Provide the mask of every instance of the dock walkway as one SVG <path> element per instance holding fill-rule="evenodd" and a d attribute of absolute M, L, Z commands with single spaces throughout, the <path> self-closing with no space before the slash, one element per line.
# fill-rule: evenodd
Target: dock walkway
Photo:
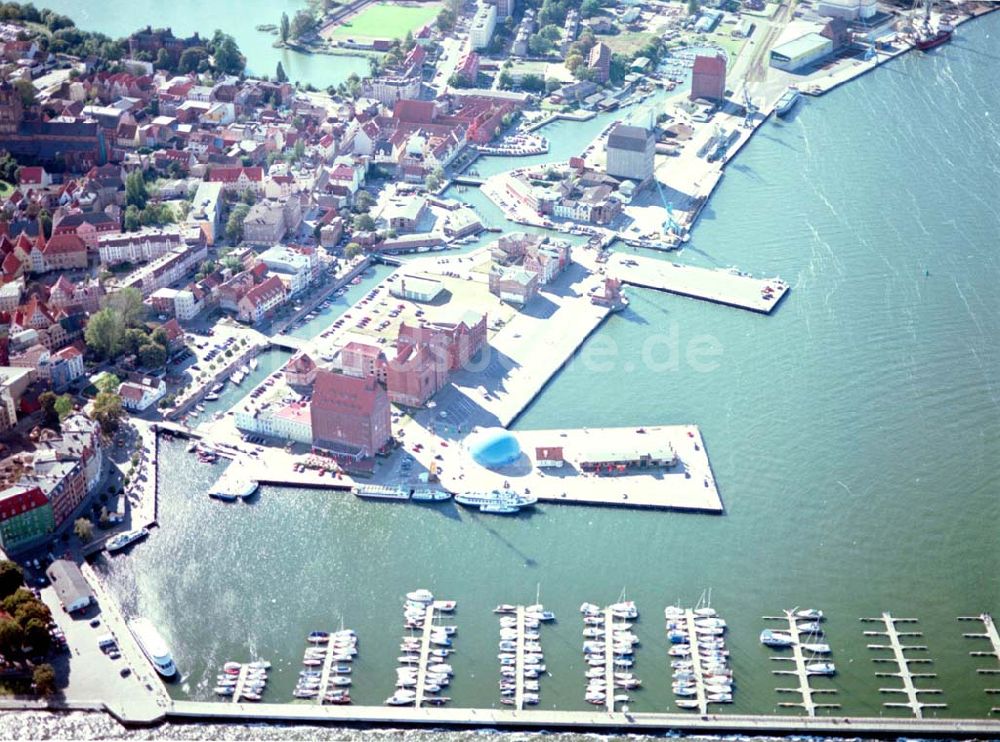
<path fill-rule="evenodd" d="M 801 706 L 809 717 L 815 717 L 817 708 L 838 708 L 841 704 L 831 703 L 818 703 L 812 696 L 819 694 L 836 693 L 834 689 L 816 689 L 812 687 L 809 680 L 810 676 L 806 666 L 808 661 L 801 646 L 802 634 L 798 625 L 799 618 L 793 610 L 784 610 L 784 616 L 763 617 L 767 620 L 775 620 L 786 621 L 788 625 L 788 632 L 792 639 L 792 657 L 772 657 L 772 661 L 790 661 L 795 663 L 795 670 L 783 670 L 771 671 L 777 675 L 794 675 L 798 680 L 798 688 L 777 688 L 778 693 L 797 693 L 801 695 L 801 702 L 782 702 L 777 705 L 782 707 Z"/>
<path fill-rule="evenodd" d="M 790 289 L 788 284 L 777 278 L 757 278 L 741 273 L 723 269 L 710 269 L 625 253 L 614 253 L 605 265 L 607 274 L 635 286 L 653 289 L 770 315 Z"/>
<path fill-rule="evenodd" d="M 984 633 L 964 633 L 963 637 L 971 639 L 987 639 L 991 645 L 991 651 L 969 651 L 970 656 L 979 657 L 992 657 L 1000 662 L 1000 634 L 990 613 L 984 613 L 977 616 L 960 616 L 959 621 L 981 621 L 984 627 Z M 977 668 L 977 673 L 984 675 L 1000 675 L 1000 665 L 989 668 Z M 1000 688 L 986 688 L 985 693 L 989 695 L 1000 694 Z M 992 706 L 989 713 L 1000 713 L 1000 706 Z"/>
<path fill-rule="evenodd" d="M 703 671 L 700 654 L 698 650 L 697 641 L 698 636 L 694 611 L 690 609 L 685 609 L 685 619 L 689 640 L 694 645 L 692 653 L 692 667 L 695 677 L 696 700 L 698 701 L 699 709 L 699 713 L 703 715 L 707 714 L 707 697 Z"/>
<path fill-rule="evenodd" d="M 519 711 L 523 710 L 524 704 L 524 669 L 525 665 L 524 661 L 525 649 L 525 606 L 519 605 L 516 610 L 516 625 L 517 637 L 516 641 L 515 680 L 515 709 Z"/>
<path fill-rule="evenodd" d="M 935 677 L 935 673 L 916 673 L 910 670 L 909 665 L 919 663 L 931 664 L 930 658 L 914 658 L 905 656 L 907 651 L 926 651 L 927 647 L 923 645 L 904 645 L 900 639 L 911 637 L 921 637 L 922 633 L 918 631 L 899 631 L 895 623 L 917 623 L 917 618 L 900 618 L 891 616 L 887 611 L 879 617 L 859 619 L 863 622 L 881 622 L 884 626 L 885 631 L 864 631 L 864 636 L 884 636 L 890 644 L 867 644 L 868 649 L 879 651 L 890 650 L 893 656 L 889 658 L 881 657 L 873 658 L 873 662 L 887 662 L 897 664 L 898 671 L 894 673 L 877 673 L 877 677 L 897 677 L 902 681 L 903 688 L 879 688 L 879 693 L 890 694 L 904 694 L 908 701 L 904 703 L 894 702 L 884 702 L 883 706 L 890 708 L 909 708 L 917 719 L 922 719 L 924 708 L 947 708 L 947 703 L 927 703 L 919 699 L 919 694 L 941 694 L 942 690 L 917 688 L 913 682 L 915 678 Z"/>
<path fill-rule="evenodd" d="M 249 671 L 249 667 L 247 664 L 243 664 L 240 669 L 234 692 L 231 698 L 232 703 L 237 703 L 241 700 L 245 686 Z"/>
<path fill-rule="evenodd" d="M 417 677 L 415 707 L 420 708 L 424 700 L 428 661 L 435 611 L 433 603 L 426 607 L 422 634 Z"/>
<path fill-rule="evenodd" d="M 328 688 L 335 652 L 331 641 L 327 646 L 327 650 L 321 672 L 319 691 L 316 700 L 319 705 L 323 705 Z"/>
<path fill-rule="evenodd" d="M 613 626 L 614 619 L 613 610 L 607 606 L 604 610 L 605 648 L 605 664 L 604 668 L 605 672 L 606 692 L 606 709 L 609 713 L 613 713 L 615 709 L 614 704 L 614 692 L 615 688 L 614 679 L 614 649 Z"/>

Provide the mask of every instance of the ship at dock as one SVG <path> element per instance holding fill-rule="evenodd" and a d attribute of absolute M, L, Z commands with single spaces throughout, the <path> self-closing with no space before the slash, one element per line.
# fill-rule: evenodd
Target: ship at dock
<path fill-rule="evenodd" d="M 157 672 L 163 677 L 169 679 L 177 675 L 177 669 L 167 645 L 153 624 L 147 618 L 138 618 L 128 621 L 128 627 L 145 655 L 153 665 Z"/>
<path fill-rule="evenodd" d="M 531 507 L 537 502 L 537 498 L 508 489 L 485 492 L 471 492 L 454 495 L 455 502 L 465 506 L 478 508 L 480 512 L 498 514 L 514 514 L 527 507 Z"/>
<path fill-rule="evenodd" d="M 778 117 L 783 117 L 792 111 L 801 96 L 800 92 L 794 87 L 789 87 L 778 100 L 775 105 L 775 112 Z"/>
<path fill-rule="evenodd" d="M 915 47 L 922 51 L 928 51 L 946 43 L 952 39 L 954 31 L 953 26 L 940 20 L 936 28 L 932 28 L 930 11 L 933 0 L 924 0 L 924 16 L 920 25 L 914 24 L 916 29 L 913 42 Z"/>

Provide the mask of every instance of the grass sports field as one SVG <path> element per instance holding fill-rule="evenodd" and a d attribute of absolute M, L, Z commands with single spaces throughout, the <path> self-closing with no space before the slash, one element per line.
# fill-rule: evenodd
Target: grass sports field
<path fill-rule="evenodd" d="M 357 40 L 379 38 L 404 38 L 409 31 L 415 31 L 435 19 L 442 7 L 440 3 L 421 3 L 417 5 L 402 5 L 386 2 L 381 2 L 366 7 L 360 13 L 349 18 L 332 30 L 328 37 L 335 40 L 351 38 Z"/>

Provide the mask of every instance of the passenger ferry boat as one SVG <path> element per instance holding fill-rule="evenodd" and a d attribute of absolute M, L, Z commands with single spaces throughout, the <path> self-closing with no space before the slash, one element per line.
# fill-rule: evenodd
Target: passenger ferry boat
<path fill-rule="evenodd" d="M 127 625 L 134 636 L 143 652 L 153 665 L 157 672 L 164 678 L 172 678 L 177 674 L 177 670 L 168 647 L 152 623 L 147 618 L 137 618 L 129 621 Z"/>
<path fill-rule="evenodd" d="M 448 492 L 443 490 L 429 489 L 415 489 L 411 495 L 411 499 L 415 501 L 443 501 L 451 498 L 451 494 Z"/>
<path fill-rule="evenodd" d="M 401 500 L 408 500 L 410 496 L 409 490 L 395 487 L 376 485 L 361 485 L 354 488 L 353 492 L 356 496 L 366 498 Z"/>
<path fill-rule="evenodd" d="M 455 501 L 466 506 L 479 508 L 480 512 L 498 514 L 513 514 L 519 512 L 522 508 L 532 506 L 537 502 L 536 498 L 507 489 L 488 492 L 475 492 L 456 494 Z"/>
<path fill-rule="evenodd" d="M 110 554 L 121 550 L 133 543 L 148 536 L 149 530 L 145 528 L 144 528 L 121 533 L 113 537 L 106 542 L 105 547 Z"/>

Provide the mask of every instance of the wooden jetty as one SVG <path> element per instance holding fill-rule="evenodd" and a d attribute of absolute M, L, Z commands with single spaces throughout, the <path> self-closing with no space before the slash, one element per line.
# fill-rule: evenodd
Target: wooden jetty
<path fill-rule="evenodd" d="M 732 270 L 705 268 L 625 253 L 615 253 L 607 262 L 607 274 L 631 285 L 654 289 L 769 315 L 780 302 L 789 290 L 788 284 L 777 278 L 757 278 Z"/>
<path fill-rule="evenodd" d="M 868 649 L 878 651 L 892 651 L 892 657 L 881 657 L 873 658 L 873 662 L 895 663 L 898 671 L 894 673 L 876 673 L 876 677 L 898 677 L 902 683 L 903 688 L 879 688 L 879 693 L 890 694 L 904 694 L 908 700 L 904 703 L 896 702 L 884 702 L 882 705 L 888 708 L 909 708 L 917 719 L 923 719 L 923 708 L 947 708 L 947 703 L 930 703 L 921 701 L 919 695 L 924 694 L 938 695 L 943 692 L 939 689 L 916 688 L 913 679 L 936 677 L 935 673 L 916 673 L 910 670 L 910 664 L 929 664 L 933 660 L 923 657 L 919 658 L 907 657 L 905 653 L 909 651 L 927 651 L 926 645 L 902 644 L 902 639 L 922 637 L 922 631 L 898 631 L 896 624 L 916 623 L 918 619 L 893 617 L 889 612 L 885 612 L 879 617 L 860 618 L 861 622 L 882 623 L 885 631 L 863 631 L 864 635 L 869 637 L 882 636 L 888 640 L 888 644 L 867 644 Z"/>
<path fill-rule="evenodd" d="M 771 657 L 772 661 L 794 662 L 795 670 L 779 670 L 771 671 L 776 675 L 794 675 L 798 680 L 798 688 L 776 688 L 778 693 L 797 693 L 801 695 L 801 702 L 779 702 L 779 707 L 803 707 L 808 717 L 815 717 L 817 709 L 825 708 L 827 709 L 840 708 L 840 703 L 823 703 L 815 701 L 814 696 L 818 695 L 835 693 L 836 689 L 817 689 L 812 687 L 809 681 L 810 676 L 806 667 L 807 661 L 801 645 L 802 633 L 799 629 L 798 621 L 802 617 L 796 616 L 795 610 L 785 610 L 783 616 L 768 616 L 762 617 L 766 620 L 787 622 L 788 632 L 792 639 L 792 657 Z"/>
<path fill-rule="evenodd" d="M 332 646 L 328 644 L 321 673 L 321 677 L 320 681 L 319 690 L 316 700 L 319 705 L 323 705 L 328 688 L 329 681 L 333 664 L 333 657 L 335 653 Z"/>
<path fill-rule="evenodd" d="M 614 615 L 611 607 L 605 607 L 604 612 L 604 641 L 605 645 L 604 652 L 605 666 L 604 664 L 606 691 L 606 709 L 610 714 L 615 711 L 614 697 L 615 693 L 614 670 L 614 646 L 613 629 Z"/>
<path fill-rule="evenodd" d="M 980 621 L 983 625 L 985 633 L 963 633 L 963 637 L 971 639 L 988 640 L 992 647 L 991 651 L 969 651 L 970 656 L 979 657 L 992 657 L 1000 662 L 1000 634 L 990 613 L 984 613 L 977 616 L 959 616 L 958 621 Z M 1000 663 L 996 666 L 987 668 L 977 668 L 977 673 L 984 675 L 995 675 L 1000 674 Z M 1000 694 L 1000 688 L 986 688 L 985 693 L 992 695 Z M 1000 706 L 992 706 L 989 713 L 1000 713 Z"/>
<path fill-rule="evenodd" d="M 231 699 L 233 703 L 239 703 L 241 699 L 249 672 L 249 666 L 245 662 L 240 668 L 236 686 Z"/>
<path fill-rule="evenodd" d="M 520 605 L 516 609 L 516 627 L 517 637 L 516 641 L 515 678 L 515 709 L 519 711 L 523 710 L 524 704 L 524 669 L 525 665 L 524 661 L 525 647 L 525 610 L 524 606 Z"/>
<path fill-rule="evenodd" d="M 685 620 L 687 627 L 689 642 L 692 646 L 691 656 L 693 660 L 692 664 L 694 672 L 696 684 L 696 696 L 699 706 L 699 713 L 703 715 L 707 714 L 707 706 L 708 704 L 700 653 L 697 644 L 697 636 L 694 611 L 690 609 L 685 609 Z"/>
<path fill-rule="evenodd" d="M 424 700 L 425 689 L 426 685 L 426 677 L 431 639 L 433 627 L 433 621 L 435 613 L 434 605 L 431 604 L 426 607 L 421 638 L 421 643 L 417 676 L 415 707 L 420 708 Z"/>

